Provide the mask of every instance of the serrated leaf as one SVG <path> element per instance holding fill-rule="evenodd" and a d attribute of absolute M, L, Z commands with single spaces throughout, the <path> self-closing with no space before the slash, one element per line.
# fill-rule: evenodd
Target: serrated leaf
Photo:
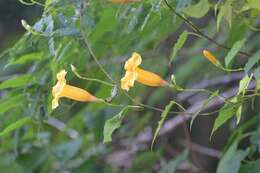
<path fill-rule="evenodd" d="M 249 151 L 250 150 L 237 150 L 238 142 L 239 141 L 235 141 L 229 148 L 220 161 L 217 168 L 217 173 L 238 173 L 240 166 L 241 162 L 247 155 Z"/>
<path fill-rule="evenodd" d="M 125 111 L 129 108 L 127 107 L 126 107 L 122 109 L 118 114 L 111 118 L 107 120 L 106 121 L 104 127 L 103 134 L 104 138 L 103 141 L 104 143 L 111 142 L 112 140 L 112 135 L 114 131 L 120 127 L 125 114 L 124 115 Z"/>
<path fill-rule="evenodd" d="M 244 39 L 237 41 L 232 47 L 228 53 L 225 58 L 225 65 L 227 68 L 230 67 L 231 64 L 234 58 L 239 51 L 241 49 L 245 42 L 245 39 Z"/>
<path fill-rule="evenodd" d="M 201 109 L 196 112 L 192 117 L 190 124 L 190 128 L 191 130 L 194 121 L 199 114 L 201 110 L 205 108 L 209 104 L 212 99 L 219 95 L 219 91 L 217 91 L 219 90 L 215 91 L 211 94 L 209 98 L 205 100 L 203 104 Z"/>
<path fill-rule="evenodd" d="M 175 158 L 171 160 L 164 166 L 162 168 L 159 173 L 175 173 L 175 172 L 177 168 L 181 163 L 182 162 L 186 160 L 187 160 L 189 152 L 187 149 L 185 150 L 179 155 Z"/>
<path fill-rule="evenodd" d="M 181 35 L 179 37 L 173 48 L 173 51 L 171 56 L 170 63 L 173 61 L 177 53 L 183 46 L 187 39 L 188 33 L 187 31 L 183 31 Z"/>
<path fill-rule="evenodd" d="M 9 79 L 5 81 L 0 84 L 0 89 L 13 88 L 21 87 L 29 84 L 33 82 L 34 82 L 34 77 L 31 75 L 27 75 L 27 74 L 25 75 L 21 75 L 17 77 Z"/>
<path fill-rule="evenodd" d="M 246 73 L 248 73 L 251 68 L 258 62 L 260 61 L 260 50 L 258 51 L 248 59 L 248 61 L 245 66 L 245 68 L 244 68 Z"/>
<path fill-rule="evenodd" d="M 236 112 L 238 108 L 240 105 L 237 104 L 237 100 L 236 97 L 233 98 L 229 101 L 231 102 L 226 102 L 224 106 L 221 109 L 218 116 L 215 121 L 213 127 L 213 129 L 211 133 L 211 137 L 213 135 L 215 131 L 219 129 L 219 127 L 220 127 L 236 114 Z M 232 103 L 233 101 L 233 105 Z"/>
<path fill-rule="evenodd" d="M 207 14 L 207 13 L 210 8 L 210 3 L 209 5 L 208 0 L 201 0 L 200 2 L 194 5 L 190 6 L 187 7 L 182 10 L 186 15 L 196 18 L 200 18 Z"/>
<path fill-rule="evenodd" d="M 155 132 L 153 138 L 152 142 L 151 147 L 152 148 L 156 138 L 157 137 L 162 126 L 167 116 L 169 111 L 170 111 L 171 107 L 176 103 L 173 101 L 169 101 L 171 102 L 167 105 L 166 106 L 163 112 L 162 112 L 160 121 L 159 121 Z"/>
<path fill-rule="evenodd" d="M 5 128 L 5 129 L 0 132 L 0 137 L 6 135 L 11 132 L 21 127 L 26 124 L 27 124 L 31 122 L 31 118 L 27 117 L 23 118 L 13 123 L 12 123 Z"/>

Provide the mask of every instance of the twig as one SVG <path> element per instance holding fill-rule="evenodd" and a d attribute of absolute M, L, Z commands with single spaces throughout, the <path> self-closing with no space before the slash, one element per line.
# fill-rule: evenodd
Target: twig
<path fill-rule="evenodd" d="M 168 133 L 176 128 L 184 121 L 186 121 L 192 118 L 192 114 L 181 114 L 183 115 L 179 115 L 165 122 L 165 124 L 163 125 L 159 134 L 159 136 L 162 136 Z M 222 100 L 219 98 L 215 98 L 209 103 L 208 107 L 203 110 L 206 110 L 211 109 L 215 107 L 217 107 L 223 104 L 223 100 Z M 227 98 L 231 98 L 232 97 L 237 93 L 238 87 L 234 88 L 233 88 L 221 94 Z M 203 104 L 204 102 L 204 100 L 201 101 L 195 104 L 188 109 L 186 109 L 190 112 L 195 112 L 199 110 Z M 254 87 L 255 85 L 255 83 L 251 82 L 248 88 L 250 89 Z"/>
<path fill-rule="evenodd" d="M 219 151 L 215 149 L 200 145 L 195 143 L 191 143 L 191 149 L 201 154 L 208 155 L 206 156 L 214 157 L 220 159 L 222 155 L 223 154 Z M 182 144 L 180 145 L 188 146 L 189 148 L 189 145 L 184 141 L 179 142 Z"/>
<path fill-rule="evenodd" d="M 192 84 L 191 88 L 206 88 L 218 85 L 224 85 L 234 81 L 240 80 L 244 75 L 244 73 L 242 72 L 236 72 L 238 73 L 233 73 L 223 76 L 219 76 L 215 78 L 209 80 L 207 79 L 195 84 Z M 178 94 L 177 98 L 179 101 L 183 101 L 192 96 L 197 93 L 195 92 L 183 92 Z"/>
<path fill-rule="evenodd" d="M 49 117 L 45 123 L 58 130 L 67 134 L 70 138 L 74 139 L 78 137 L 79 135 L 79 133 L 75 130 L 67 127 L 66 124 L 65 124 L 61 121 L 53 117 L 50 117 L 50 119 Z"/>

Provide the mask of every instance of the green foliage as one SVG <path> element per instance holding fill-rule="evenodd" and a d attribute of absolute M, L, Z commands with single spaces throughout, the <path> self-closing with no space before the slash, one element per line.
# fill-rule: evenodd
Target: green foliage
<path fill-rule="evenodd" d="M 190 6 L 189 6 L 182 10 L 184 13 L 192 17 L 196 18 L 200 18 L 206 15 L 210 8 L 210 4 L 209 4 L 208 0 L 200 0 L 197 4 Z"/>
<path fill-rule="evenodd" d="M 248 61 L 245 65 L 245 72 L 247 72 L 248 74 L 249 70 L 251 70 L 254 65 L 260 61 L 260 51 L 257 51 L 254 55 L 250 57 Z"/>
<path fill-rule="evenodd" d="M 230 101 L 225 103 L 225 104 L 221 109 L 218 116 L 215 121 L 213 127 L 211 134 L 211 137 L 215 131 L 219 129 L 219 127 L 220 127 L 236 114 L 237 109 L 239 108 L 240 104 L 238 104 L 237 99 L 236 97 L 235 97 L 230 100 Z"/>
<path fill-rule="evenodd" d="M 182 48 L 186 41 L 188 36 L 188 32 L 187 31 L 183 31 L 181 35 L 179 37 L 177 41 L 174 45 L 173 50 L 170 61 L 171 62 L 174 60 L 176 55 L 178 51 Z"/>
<path fill-rule="evenodd" d="M 236 55 L 240 49 L 241 49 L 245 42 L 245 40 L 240 40 L 236 42 L 232 47 L 225 58 L 225 65 L 227 68 L 230 67 L 231 64 Z"/>
<path fill-rule="evenodd" d="M 203 104 L 201 109 L 196 112 L 192 117 L 191 121 L 190 122 L 190 128 L 191 130 L 194 120 L 196 119 L 200 112 L 203 108 L 207 107 L 211 100 L 218 96 L 219 95 L 219 91 L 218 90 L 214 92 L 209 96 L 209 98 L 205 100 Z"/>
<path fill-rule="evenodd" d="M 17 106 L 23 101 L 24 97 L 23 95 L 18 95 L 13 97 L 11 96 L 10 98 L 2 99 L 0 102 L 0 113 L 3 113 L 7 111 L 12 108 Z"/>
<path fill-rule="evenodd" d="M 181 162 L 187 160 L 189 152 L 187 151 L 189 150 L 186 150 L 184 151 L 179 155 L 175 158 L 177 159 L 170 160 L 168 164 L 167 162 L 167 164 L 162 170 L 161 169 L 159 173 L 175 173 L 176 171 L 177 166 L 181 164 Z"/>
<path fill-rule="evenodd" d="M 104 136 L 103 142 L 105 143 L 107 142 L 111 142 L 112 140 L 112 133 L 121 126 L 123 118 L 124 118 L 125 112 L 128 108 L 129 107 L 126 107 L 122 109 L 118 114 L 107 120 L 104 126 L 103 134 Z"/>
<path fill-rule="evenodd" d="M 237 150 L 238 141 L 235 141 L 229 148 L 221 160 L 218 165 L 217 172 L 218 173 L 238 173 L 240 168 L 241 162 L 247 155 L 249 151 L 250 150 L 244 150 L 246 151 L 241 150 Z"/>
<path fill-rule="evenodd" d="M 17 121 L 10 124 L 4 129 L 0 132 L 0 137 L 6 135 L 11 132 L 17 129 L 18 128 L 19 128 L 28 123 L 32 121 L 31 120 L 28 116 L 27 118 L 23 118 Z"/>
<path fill-rule="evenodd" d="M 242 79 L 241 78 L 239 85 L 239 89 L 237 95 L 238 97 L 241 93 L 244 97 L 247 88 L 248 88 L 250 82 L 252 78 L 252 74 L 250 77 L 247 75 Z M 242 112 L 242 108 L 243 102 L 238 108 L 236 115 L 237 119 L 237 125 L 240 121 Z"/>
<path fill-rule="evenodd" d="M 209 143 L 209 121 L 200 121 L 191 129 L 192 137 L 190 140 L 188 130 L 183 136 L 182 129 L 190 122 L 190 128 L 198 116 L 214 120 L 211 136 L 222 127 L 221 139 L 217 138 L 211 141 L 214 147 L 221 149 L 227 140 L 223 155 L 218 162 L 217 173 L 259 173 L 259 127 L 258 119 L 259 113 L 260 65 L 259 36 L 258 32 L 259 26 L 260 5 L 258 0 L 244 0 L 239 1 L 229 0 L 218 1 L 200 0 L 150 0 L 119 4 L 108 0 L 94 1 L 78 0 L 74 1 L 56 0 L 37 1 L 33 0 L 25 1 L 19 0 L 21 7 L 31 8 L 38 7 L 42 10 L 42 15 L 34 18 L 35 23 L 28 19 L 14 22 L 20 23 L 25 32 L 18 40 L 15 36 L 14 45 L 0 53 L 0 115 L 1 119 L 0 128 L 0 169 L 7 173 L 60 172 L 73 172 L 77 173 L 90 172 L 96 173 L 139 172 L 145 173 L 156 172 L 177 172 L 181 167 L 183 172 L 209 172 L 206 161 L 194 160 L 193 156 L 201 152 L 201 147 L 195 148 L 191 145 L 195 141 L 201 144 Z M 163 87 L 151 87 L 140 83 L 138 75 L 133 87 L 127 92 L 121 89 L 120 80 L 125 73 L 124 64 L 134 51 L 142 55 L 142 64 L 138 67 L 154 73 L 169 82 L 172 75 L 172 85 Z M 53 87 L 57 81 L 57 73 L 63 69 L 67 71 L 66 84 L 83 89 L 98 98 L 100 102 L 79 102 L 71 99 L 75 92 L 68 97 L 59 97 L 59 107 L 52 111 Z M 201 54 L 203 49 L 212 50 L 220 62 L 224 61 L 226 68 L 206 63 Z M 148 150 L 153 145 L 156 139 L 161 140 L 154 153 Z M 156 138 L 162 129 L 166 132 L 160 139 Z M 0 9 L 11 3 L 0 3 Z M 235 115 L 237 123 L 230 121 Z M 127 111 L 136 107 L 139 111 Z M 215 8 L 215 16 L 210 15 Z M 6 11 L 1 16 L 9 16 Z M 176 43 L 171 42 L 177 38 Z M 0 27 L 6 27 L 5 23 Z M 245 72 L 244 77 L 240 75 Z"/>
<path fill-rule="evenodd" d="M 164 122 L 167 117 L 168 113 L 171 109 L 172 107 L 175 103 L 174 101 L 170 101 L 170 102 L 165 108 L 161 115 L 161 117 L 160 121 L 159 121 L 152 140 L 151 148 L 153 148 L 154 143 L 156 138 L 157 137 L 162 126 Z"/>
<path fill-rule="evenodd" d="M 32 79 L 35 78 L 31 75 L 26 75 L 28 74 L 24 75 L 23 75 L 9 79 L 5 81 L 0 84 L 0 89 L 13 88 L 21 87 L 29 84 L 35 81 Z"/>
<path fill-rule="evenodd" d="M 228 1 L 224 1 L 226 2 L 218 8 L 220 8 L 218 13 L 217 20 L 217 30 L 219 30 L 222 19 L 223 17 L 225 20 L 225 22 L 226 20 L 231 28 L 232 22 L 232 2 L 235 0 L 226 0 Z"/>
<path fill-rule="evenodd" d="M 256 160 L 255 162 L 247 163 L 248 164 L 243 164 L 240 166 L 240 170 L 239 173 L 258 173 L 260 168 L 260 160 Z"/>

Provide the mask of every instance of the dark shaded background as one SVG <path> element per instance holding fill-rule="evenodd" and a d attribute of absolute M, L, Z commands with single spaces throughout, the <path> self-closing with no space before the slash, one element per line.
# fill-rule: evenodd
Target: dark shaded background
<path fill-rule="evenodd" d="M 28 23 L 32 23 L 37 20 L 37 19 L 41 14 L 43 9 L 39 6 L 34 5 L 32 6 L 28 6 L 24 5 L 17 0 L 0 0 L 0 50 L 2 51 L 4 48 L 9 47 L 15 43 L 18 39 L 25 31 L 21 25 L 20 21 L 22 20 L 20 19 L 25 19 Z"/>

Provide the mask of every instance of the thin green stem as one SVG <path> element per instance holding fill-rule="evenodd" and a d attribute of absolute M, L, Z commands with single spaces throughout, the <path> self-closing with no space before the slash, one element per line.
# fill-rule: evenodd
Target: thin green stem
<path fill-rule="evenodd" d="M 102 65 L 98 60 L 98 59 L 92 49 L 87 37 L 85 35 L 84 28 L 82 26 L 82 22 L 83 24 L 82 18 L 84 9 L 83 7 L 81 8 L 80 21 L 80 32 L 82 37 L 84 41 L 85 42 L 83 42 L 85 46 L 89 51 L 90 54 L 96 63 L 99 67 L 100 69 L 105 75 L 109 80 L 115 84 L 117 83 L 113 80 L 113 79 L 108 72 L 107 73 L 105 69 Z M 85 5 L 81 5 L 83 6 Z"/>
<path fill-rule="evenodd" d="M 220 68 L 225 71 L 228 72 L 233 72 L 244 71 L 244 68 L 233 69 L 229 69 L 225 68 L 222 66 Z"/>
<path fill-rule="evenodd" d="M 72 71 L 78 78 L 90 81 L 92 81 L 104 84 L 105 85 L 113 87 L 114 85 L 114 84 L 100 80 L 100 79 L 93 78 L 89 78 L 81 75 L 77 72 L 76 68 L 72 65 L 71 66 Z"/>

